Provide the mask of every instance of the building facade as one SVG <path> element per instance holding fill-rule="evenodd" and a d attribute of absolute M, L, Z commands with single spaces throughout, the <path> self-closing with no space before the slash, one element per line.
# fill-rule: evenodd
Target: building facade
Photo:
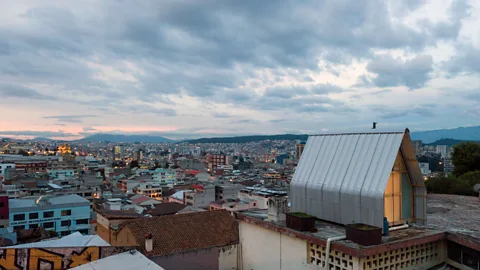
<path fill-rule="evenodd" d="M 5 179 L 5 176 L 7 169 L 15 168 L 15 164 L 13 163 L 0 163 L 0 181 Z"/>
<path fill-rule="evenodd" d="M 133 188 L 133 193 L 137 194 L 141 194 L 157 200 L 162 200 L 162 189 L 163 191 L 162 185 L 161 185 L 157 183 L 142 183 L 137 186 Z"/>
<path fill-rule="evenodd" d="M 177 173 L 175 170 L 171 169 L 167 169 L 157 168 L 152 173 L 152 182 L 160 184 L 175 184 L 177 181 Z"/>
<path fill-rule="evenodd" d="M 9 212 L 10 228 L 12 231 L 17 230 L 44 227 L 47 231 L 56 231 L 60 237 L 77 231 L 83 234 L 90 234 L 90 202 L 87 200 L 77 195 L 65 195 L 63 196 L 57 196 L 53 197 L 43 196 L 36 199 L 9 199 Z"/>
<path fill-rule="evenodd" d="M 25 173 L 33 174 L 34 173 L 46 173 L 48 164 L 45 160 L 45 162 L 41 161 L 42 162 L 16 162 L 15 164 L 15 168 L 18 169 L 24 170 Z"/>
<path fill-rule="evenodd" d="M 50 169 L 46 171 L 48 171 L 48 175 L 52 178 L 54 179 L 63 180 L 67 178 L 75 176 L 75 170 L 71 169 Z"/>
<path fill-rule="evenodd" d="M 118 145 L 114 146 L 114 159 L 117 160 L 123 160 L 125 156 L 125 147 L 122 145 Z"/>
<path fill-rule="evenodd" d="M 0 196 L 0 229 L 8 228 L 9 226 L 9 200 L 8 196 Z"/>
<path fill-rule="evenodd" d="M 211 202 L 215 200 L 215 186 L 213 185 L 193 185 L 191 186 L 195 189 L 192 191 L 188 191 L 184 192 L 184 204 L 195 207 L 200 208 L 208 209 Z"/>

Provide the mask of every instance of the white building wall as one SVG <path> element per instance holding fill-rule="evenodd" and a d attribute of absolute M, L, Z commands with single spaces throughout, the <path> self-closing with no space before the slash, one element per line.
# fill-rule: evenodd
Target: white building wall
<path fill-rule="evenodd" d="M 219 248 L 219 270 L 226 270 L 237 269 L 237 262 L 238 254 L 237 245 L 231 245 L 233 246 Z"/>
<path fill-rule="evenodd" d="M 266 270 L 270 269 L 274 270 L 287 269 L 312 269 L 307 267 L 307 241 L 292 237 L 252 224 L 241 221 L 239 223 L 239 229 L 241 249 L 241 259 L 242 269 L 259 269 Z"/>

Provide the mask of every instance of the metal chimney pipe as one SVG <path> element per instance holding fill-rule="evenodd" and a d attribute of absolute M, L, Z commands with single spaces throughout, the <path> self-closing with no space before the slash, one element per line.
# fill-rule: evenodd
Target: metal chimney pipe
<path fill-rule="evenodd" d="M 145 234 L 145 249 L 147 252 L 151 252 L 153 249 L 153 235 L 151 234 Z"/>

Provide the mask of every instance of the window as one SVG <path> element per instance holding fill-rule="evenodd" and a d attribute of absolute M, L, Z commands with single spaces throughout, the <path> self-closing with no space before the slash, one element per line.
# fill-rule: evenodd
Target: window
<path fill-rule="evenodd" d="M 39 216 L 38 213 L 29 213 L 29 219 L 38 219 Z"/>
<path fill-rule="evenodd" d="M 69 220 L 64 220 L 66 221 L 61 221 L 61 225 L 62 227 L 71 226 L 71 221 Z"/>
<path fill-rule="evenodd" d="M 25 214 L 16 214 L 13 216 L 13 220 L 16 221 L 20 221 L 25 220 Z"/>
<path fill-rule="evenodd" d="M 85 192 L 85 197 L 88 197 L 92 196 L 92 193 L 90 192 L 86 193 Z"/>
<path fill-rule="evenodd" d="M 54 217 L 54 212 L 52 211 L 47 211 L 49 212 L 44 212 L 43 214 L 43 218 L 50 218 Z"/>
<path fill-rule="evenodd" d="M 61 216 L 71 216 L 71 210 L 62 210 L 61 212 Z"/>
<path fill-rule="evenodd" d="M 14 231 L 23 230 L 25 228 L 24 225 L 19 225 L 21 226 L 14 226 Z"/>
<path fill-rule="evenodd" d="M 256 203 L 254 203 L 253 206 L 256 206 Z"/>
<path fill-rule="evenodd" d="M 80 220 L 76 220 L 76 224 L 79 225 L 85 224 L 89 224 L 89 220 L 87 219 L 78 219 Z"/>
<path fill-rule="evenodd" d="M 54 222 L 46 222 L 48 223 L 44 223 L 43 226 L 45 229 L 52 228 L 54 228 Z"/>
<path fill-rule="evenodd" d="M 30 224 L 29 226 L 30 230 L 32 228 L 37 228 L 40 226 L 37 224 Z"/>
<path fill-rule="evenodd" d="M 0 207 L 3 208 L 4 206 L 4 202 L 0 202 Z"/>

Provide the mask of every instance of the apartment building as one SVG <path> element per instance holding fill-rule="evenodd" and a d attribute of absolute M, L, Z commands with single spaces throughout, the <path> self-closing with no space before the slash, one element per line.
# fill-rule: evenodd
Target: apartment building
<path fill-rule="evenodd" d="M 152 174 L 152 182 L 160 184 L 175 184 L 177 181 L 177 173 L 176 171 L 171 169 L 166 169 L 158 168 L 151 172 Z"/>
<path fill-rule="evenodd" d="M 140 183 L 139 185 L 133 188 L 133 193 L 136 194 L 141 194 L 157 200 L 162 200 L 162 192 L 163 188 L 161 184 L 155 183 Z"/>
<path fill-rule="evenodd" d="M 41 226 L 48 230 L 57 232 L 59 236 L 67 235 L 73 232 L 77 231 L 83 234 L 90 234 L 90 202 L 84 198 L 73 194 L 72 195 L 54 196 L 42 196 L 35 199 L 31 198 L 27 199 L 9 199 L 9 217 L 11 230 L 20 230 L 24 229 L 37 228 Z"/>
<path fill-rule="evenodd" d="M 216 200 L 215 199 L 215 186 L 213 185 L 192 185 L 193 190 L 191 191 L 185 191 L 184 194 L 184 203 L 187 205 L 195 207 L 200 208 L 208 209 L 211 202 Z"/>

